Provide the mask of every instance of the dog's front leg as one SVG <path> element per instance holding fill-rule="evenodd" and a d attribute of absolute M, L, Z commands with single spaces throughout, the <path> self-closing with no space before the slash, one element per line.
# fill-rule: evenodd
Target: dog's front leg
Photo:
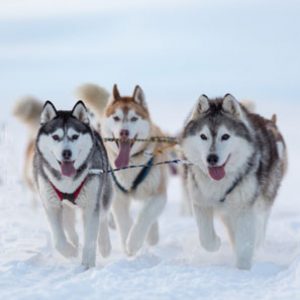
<path fill-rule="evenodd" d="M 76 222 L 76 216 L 74 208 L 71 207 L 66 204 L 64 204 L 62 210 L 63 208 L 63 219 L 64 227 L 66 231 L 68 238 L 75 247 L 77 248 L 79 244 L 79 239 L 75 228 Z"/>
<path fill-rule="evenodd" d="M 49 221 L 50 226 L 52 230 L 55 247 L 62 255 L 66 257 L 77 256 L 77 251 L 76 247 L 75 247 L 67 241 L 65 233 L 63 227 L 63 213 L 62 208 L 59 204 L 59 206 L 53 206 L 50 204 L 46 205 L 45 206 L 46 214 Z"/>
<path fill-rule="evenodd" d="M 95 267 L 96 261 L 97 236 L 98 235 L 99 223 L 99 215 L 100 209 L 99 207 L 95 205 L 96 206 L 88 206 L 83 209 L 84 231 L 84 242 L 82 258 L 82 265 L 87 268 Z"/>
<path fill-rule="evenodd" d="M 255 215 L 253 209 L 250 208 L 244 211 L 239 211 L 238 214 L 234 214 L 231 218 L 231 224 L 233 225 L 234 239 L 234 246 L 236 257 L 236 264 L 237 268 L 242 269 L 250 269 L 252 265 L 252 261 L 254 253 L 255 247 L 255 240 L 256 236 L 255 227 Z"/>
<path fill-rule="evenodd" d="M 212 252 L 217 251 L 220 247 L 221 243 L 220 238 L 216 235 L 214 227 L 213 218 L 213 208 L 205 207 L 201 206 L 196 203 L 193 203 L 194 215 L 195 216 L 199 232 L 199 236 L 201 244 L 206 250 Z"/>
<path fill-rule="evenodd" d="M 152 197 L 145 202 L 138 216 L 136 221 L 133 225 L 129 233 L 127 240 L 127 252 L 130 256 L 135 254 L 142 246 L 148 233 L 151 226 L 156 222 L 164 207 L 166 203 L 166 197 L 163 193 L 163 195 L 159 195 Z"/>
<path fill-rule="evenodd" d="M 107 215 L 104 215 L 100 217 L 100 224 L 98 240 L 99 250 L 102 256 L 105 257 L 109 256 L 109 255 L 111 251 L 111 244 L 108 225 Z"/>
<path fill-rule="evenodd" d="M 120 236 L 121 241 L 124 251 L 126 250 L 126 242 L 128 235 L 130 229 L 132 225 L 132 221 L 129 210 L 130 204 L 130 199 L 126 196 L 120 195 L 122 194 L 115 193 L 115 196 L 112 202 L 112 211 L 117 230 Z"/>

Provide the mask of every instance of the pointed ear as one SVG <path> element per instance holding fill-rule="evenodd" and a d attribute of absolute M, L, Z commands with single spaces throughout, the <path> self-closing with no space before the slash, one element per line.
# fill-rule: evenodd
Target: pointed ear
<path fill-rule="evenodd" d="M 114 84 L 112 94 L 113 102 L 120 100 L 121 97 L 118 89 L 117 84 Z"/>
<path fill-rule="evenodd" d="M 227 94 L 224 96 L 222 108 L 225 112 L 230 114 L 236 117 L 241 117 L 242 115 L 242 110 L 240 105 L 238 101 L 230 94 Z"/>
<path fill-rule="evenodd" d="M 199 97 L 197 102 L 192 113 L 192 119 L 193 119 L 199 116 L 209 110 L 209 98 L 205 95 L 204 94 Z"/>
<path fill-rule="evenodd" d="M 277 115 L 275 114 L 273 114 L 271 118 L 272 123 L 275 125 L 276 125 L 277 121 Z"/>
<path fill-rule="evenodd" d="M 89 124 L 89 118 L 87 109 L 84 103 L 80 100 L 75 105 L 72 111 L 72 115 L 77 119 L 82 122 L 86 124 Z"/>
<path fill-rule="evenodd" d="M 45 103 L 41 114 L 40 121 L 41 125 L 42 125 L 54 119 L 57 115 L 57 111 L 54 105 L 51 101 L 46 101 L 46 103 Z"/>
<path fill-rule="evenodd" d="M 146 108 L 147 108 L 146 99 L 145 100 L 145 95 L 142 89 L 139 85 L 137 85 L 134 90 L 133 94 L 133 98 L 136 103 L 140 104 Z"/>

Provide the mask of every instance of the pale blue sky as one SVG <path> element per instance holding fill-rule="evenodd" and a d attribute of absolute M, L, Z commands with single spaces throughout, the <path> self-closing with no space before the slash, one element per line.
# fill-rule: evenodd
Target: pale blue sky
<path fill-rule="evenodd" d="M 239 98 L 249 98 L 259 101 L 287 101 L 299 102 L 300 90 L 299 84 L 300 54 L 300 6 L 298 1 L 220 1 L 125 1 L 99 2 L 78 0 L 74 1 L 30 1 L 4 0 L 0 20 L 0 73 L 2 102 L 12 103 L 16 98 L 25 94 L 33 94 L 44 100 L 51 99 L 62 106 L 73 101 L 73 90 L 79 84 L 86 82 L 94 82 L 109 88 L 116 82 L 122 91 L 129 93 L 137 83 L 143 86 L 151 107 L 166 109 L 174 104 L 181 105 L 184 115 L 188 112 L 198 96 L 202 93 L 215 96 L 231 92 Z"/>

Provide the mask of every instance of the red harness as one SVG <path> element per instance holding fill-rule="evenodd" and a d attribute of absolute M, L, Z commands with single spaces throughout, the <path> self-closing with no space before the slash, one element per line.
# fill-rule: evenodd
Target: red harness
<path fill-rule="evenodd" d="M 85 183 L 87 178 L 85 178 L 78 188 L 74 191 L 75 192 L 70 194 L 68 193 L 64 193 L 59 190 L 54 186 L 52 182 L 50 182 L 50 183 L 57 195 L 60 201 L 67 200 L 76 205 L 76 200 L 78 197 Z"/>

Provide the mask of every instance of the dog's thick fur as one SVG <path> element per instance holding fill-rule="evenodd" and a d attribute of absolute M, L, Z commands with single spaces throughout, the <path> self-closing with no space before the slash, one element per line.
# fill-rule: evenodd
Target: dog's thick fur
<path fill-rule="evenodd" d="M 181 203 L 180 212 L 182 216 L 192 216 L 193 214 L 193 209 L 192 202 L 189 196 L 188 188 L 187 183 L 188 166 L 184 164 L 177 166 L 177 171 L 180 177 L 182 183 L 181 188 L 182 186 L 182 199 Z M 240 102 L 250 113 L 255 113 L 256 107 L 255 102 L 254 102 L 250 100 L 243 100 Z M 179 153 L 179 159 L 184 159 L 184 155 L 180 152 Z M 275 122 L 276 124 L 276 119 Z"/>
<path fill-rule="evenodd" d="M 34 201 L 35 199 L 35 189 L 32 166 L 33 156 L 34 158 L 35 139 L 40 123 L 40 118 L 43 108 L 43 102 L 34 96 L 24 96 L 16 102 L 13 111 L 13 115 L 28 128 L 28 140 L 24 156 L 23 179 L 27 187 L 31 190 Z M 93 112 L 96 118 L 91 118 L 91 122 L 94 121 L 92 125 L 100 132 L 100 128 L 99 123 L 103 115 L 104 110 L 109 98 L 109 94 L 104 88 L 94 84 L 88 83 L 90 84 L 84 84 L 78 87 L 75 92 L 77 98 L 82 100 L 90 110 L 89 113 Z M 33 204 L 36 204 L 35 200 Z"/>
<path fill-rule="evenodd" d="M 112 211 L 124 250 L 129 255 L 134 255 L 143 246 L 145 239 L 151 245 L 156 244 L 159 239 L 158 218 L 164 208 L 166 201 L 166 187 L 167 175 L 165 166 L 152 167 L 147 175 L 135 189 L 131 189 L 133 183 L 141 171 L 140 168 L 125 170 L 114 173 L 115 179 L 114 184 L 115 196 L 112 205 Z M 139 86 L 136 86 L 132 96 L 126 97 L 121 96 L 116 85 L 114 85 L 112 96 L 108 105 L 105 110 L 102 129 L 104 137 L 119 138 L 119 142 L 106 143 L 109 158 L 111 167 L 120 167 L 128 165 L 145 164 L 149 161 L 149 153 L 154 155 L 153 163 L 165 160 L 167 153 L 158 151 L 159 145 L 155 143 L 143 142 L 135 142 L 130 145 L 130 151 L 127 162 L 125 157 L 120 159 L 123 145 L 130 142 L 135 138 L 148 138 L 152 136 L 162 136 L 161 130 L 152 123 L 143 91 Z M 141 202 L 142 207 L 135 220 L 133 221 L 130 215 L 130 204 L 133 199 Z M 127 137 L 123 136 L 123 131 L 127 132 Z M 126 190 L 122 191 L 120 186 Z"/>
<path fill-rule="evenodd" d="M 109 165 L 106 151 L 101 138 L 90 126 L 88 114 L 83 102 L 79 101 L 74 107 L 72 111 L 57 111 L 51 102 L 46 103 L 41 115 L 41 126 L 37 134 L 34 162 L 34 172 L 36 185 L 38 190 L 50 224 L 56 249 L 63 255 L 67 257 L 77 255 L 78 237 L 75 229 L 73 203 L 83 209 L 84 231 L 84 240 L 82 260 L 82 264 L 87 268 L 95 266 L 97 241 L 98 236 L 100 251 L 103 256 L 107 256 L 110 251 L 110 242 L 106 216 L 110 206 L 112 194 L 110 176 L 106 173 L 99 175 L 93 175 L 88 172 L 92 169 L 102 169 L 107 170 Z M 73 196 L 72 204 L 66 200 Z"/>
<path fill-rule="evenodd" d="M 201 245 L 208 251 L 217 251 L 220 246 L 220 238 L 216 235 L 213 223 L 213 219 L 215 212 L 220 214 L 228 230 L 236 255 L 236 264 L 238 268 L 245 269 L 251 268 L 255 247 L 263 241 L 269 214 L 285 171 L 287 162 L 286 147 L 283 139 L 276 125 L 275 119 L 267 120 L 256 114 L 250 112 L 232 96 L 228 94 L 224 97 L 211 100 L 204 95 L 200 97 L 189 120 L 183 130 L 182 145 L 185 156 L 194 164 L 186 169 L 189 194 L 192 200 L 194 214 L 198 227 Z"/>

